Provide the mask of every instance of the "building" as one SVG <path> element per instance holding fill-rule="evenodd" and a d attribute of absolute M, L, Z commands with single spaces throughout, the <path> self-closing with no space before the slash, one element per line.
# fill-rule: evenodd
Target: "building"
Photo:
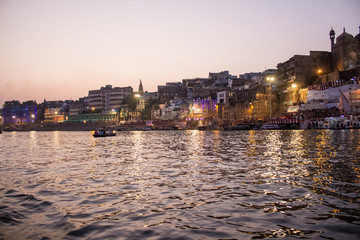
<path fill-rule="evenodd" d="M 251 72 L 249 73 L 241 74 L 239 77 L 239 78 L 241 81 L 250 85 L 255 85 L 260 83 L 262 78 L 262 73 L 260 72 Z"/>
<path fill-rule="evenodd" d="M 331 44 L 332 66 L 332 71 L 342 71 L 350 69 L 360 65 L 360 33 L 356 36 L 354 37 L 350 34 L 346 32 L 344 27 L 343 32 L 336 38 L 336 42 L 334 42 L 335 36 L 335 31 L 331 28 L 330 35 Z M 358 31 L 360 32 L 360 26 Z"/>
<path fill-rule="evenodd" d="M 302 88 L 315 83 L 319 76 L 319 70 L 322 73 L 328 73 L 330 69 L 330 53 L 321 51 L 310 51 L 310 55 L 295 55 L 285 62 L 277 64 L 277 73 L 276 80 L 278 85 L 283 85 L 285 88 L 290 86 L 291 84 L 295 84 Z"/>
<path fill-rule="evenodd" d="M 89 101 L 88 97 L 82 97 L 84 98 L 79 98 L 79 100 L 75 101 L 74 102 L 70 104 L 69 109 L 69 115 L 75 115 L 87 112 L 88 111 L 90 111 L 89 105 Z"/>
<path fill-rule="evenodd" d="M 325 109 L 338 108 L 341 112 L 349 114 L 353 113 L 357 113 L 358 100 L 358 96 L 357 94 L 360 89 L 360 84 L 359 80 L 355 79 L 351 82 L 343 80 L 339 80 L 331 82 L 317 84 L 308 87 L 306 103 L 301 105 L 301 110 L 312 110 L 316 109 L 318 110 Z"/>
<path fill-rule="evenodd" d="M 350 34 L 346 32 L 344 27 L 343 33 L 338 36 L 335 42 L 335 31 L 331 28 L 330 34 L 331 50 L 328 67 L 329 71 L 322 71 L 320 68 L 319 74 L 320 80 L 317 82 L 323 83 L 335 81 L 342 79 L 347 80 L 352 78 L 355 76 L 359 76 L 360 70 L 360 33 L 354 37 Z"/>
<path fill-rule="evenodd" d="M 360 89 L 358 90 L 353 91 L 348 95 L 350 95 L 349 100 L 350 101 L 351 113 L 356 114 L 360 114 Z"/>
<path fill-rule="evenodd" d="M 2 117 L 4 125 L 25 125 L 29 124 L 34 123 L 37 117 L 37 105 L 35 101 L 28 101 L 21 103 L 18 101 L 6 101 L 3 108 L 3 113 Z"/>
<path fill-rule="evenodd" d="M 86 113 L 71 115 L 65 117 L 64 122 L 81 122 L 85 123 L 90 122 L 119 122 L 119 112 L 110 110 L 111 111 L 108 111 L 100 113 Z"/>
<path fill-rule="evenodd" d="M 214 81 L 213 85 L 212 83 L 212 88 L 229 88 L 233 80 L 237 79 L 237 77 L 233 75 L 230 74 L 229 71 L 221 71 L 223 72 L 215 73 L 209 73 L 209 79 Z"/>
<path fill-rule="evenodd" d="M 165 86 L 163 85 L 159 85 L 158 88 L 158 94 L 160 103 L 164 103 L 177 98 L 186 98 L 187 94 L 181 82 L 167 82 Z"/>
<path fill-rule="evenodd" d="M 98 90 L 90 90 L 88 96 L 90 109 L 95 110 L 104 110 L 119 109 L 124 101 L 128 98 L 127 97 L 133 94 L 133 90 L 132 87 L 114 87 L 113 89 L 112 85 L 107 85 L 104 87 L 102 87 Z"/>
<path fill-rule="evenodd" d="M 45 108 L 44 119 L 44 123 L 59 123 L 64 121 L 64 114 L 62 113 L 60 108 L 47 108 L 46 110 Z"/>

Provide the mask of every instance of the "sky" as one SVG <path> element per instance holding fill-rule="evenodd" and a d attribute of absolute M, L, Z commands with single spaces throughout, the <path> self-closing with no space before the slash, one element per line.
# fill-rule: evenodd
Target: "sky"
<path fill-rule="evenodd" d="M 88 95 L 88 90 L 94 90 L 106 85 L 121 87 L 132 86 L 136 92 L 141 78 L 145 91 L 157 91 L 157 85 L 164 85 L 168 82 L 178 82 L 185 78 L 208 77 L 209 72 L 217 72 L 228 70 L 233 76 L 249 72 L 259 72 L 272 68 L 296 54 L 309 54 L 309 50 L 330 51 L 329 32 L 332 26 L 338 37 L 344 30 L 354 36 L 359 33 L 360 19 L 360 0 L 354 0 L 127 0 L 0 0 L 0 104 L 12 100 L 35 100 L 39 103 L 45 100 L 75 100 Z"/>

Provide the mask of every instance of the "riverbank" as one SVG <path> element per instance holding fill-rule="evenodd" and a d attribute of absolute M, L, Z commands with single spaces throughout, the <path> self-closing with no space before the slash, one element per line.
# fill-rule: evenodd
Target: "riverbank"
<path fill-rule="evenodd" d="M 172 120 L 160 121 L 144 121 L 120 123 L 110 122 L 89 122 L 85 123 L 81 122 L 69 122 L 53 124 L 39 124 L 1 127 L 0 129 L 4 131 L 93 131 L 102 128 L 110 128 L 117 131 L 138 131 L 161 130 L 223 130 L 227 131 L 232 130 L 283 130 L 306 129 L 355 129 L 360 128 L 360 116 L 341 117 L 332 117 L 320 119 L 312 119 L 300 121 L 292 119 L 274 119 L 264 122 L 252 123 L 246 122 L 235 125 L 227 124 L 219 124 L 215 125 L 211 124 L 199 125 L 191 125 L 184 121 L 176 121 Z"/>
<path fill-rule="evenodd" d="M 103 123 L 63 123 L 55 124 L 33 125 L 27 125 L 11 127 L 7 127 L 2 130 L 4 131 L 93 131 L 100 128 L 111 128 L 111 127 L 115 128 L 115 124 L 113 123 L 107 123 L 101 122 Z"/>

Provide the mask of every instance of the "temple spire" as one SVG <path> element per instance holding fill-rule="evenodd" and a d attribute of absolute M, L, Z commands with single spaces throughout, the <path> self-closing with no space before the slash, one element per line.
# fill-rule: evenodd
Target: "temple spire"
<path fill-rule="evenodd" d="M 140 78 L 140 82 L 138 90 L 139 94 L 143 95 L 142 94 L 144 93 L 143 88 L 142 82 Z"/>

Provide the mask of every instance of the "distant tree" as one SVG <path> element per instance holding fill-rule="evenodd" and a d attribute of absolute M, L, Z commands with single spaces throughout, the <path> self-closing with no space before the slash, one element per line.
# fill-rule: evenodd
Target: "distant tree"
<path fill-rule="evenodd" d="M 38 123 L 41 123 L 44 119 L 45 111 L 47 107 L 47 103 L 45 101 L 44 103 L 38 104 L 37 109 L 37 113 L 36 120 L 34 120 Z"/>
<path fill-rule="evenodd" d="M 138 99 L 133 95 L 129 95 L 124 101 L 123 103 L 128 105 L 128 109 L 131 111 L 135 111 L 137 103 L 138 103 Z"/>
<path fill-rule="evenodd" d="M 141 117 L 139 117 L 143 120 L 150 120 L 151 118 L 151 111 L 154 107 L 154 109 L 158 109 L 159 108 L 158 105 L 159 104 L 158 100 L 151 99 L 153 100 L 149 100 L 147 104 L 146 103 L 144 111 L 141 113 Z"/>

